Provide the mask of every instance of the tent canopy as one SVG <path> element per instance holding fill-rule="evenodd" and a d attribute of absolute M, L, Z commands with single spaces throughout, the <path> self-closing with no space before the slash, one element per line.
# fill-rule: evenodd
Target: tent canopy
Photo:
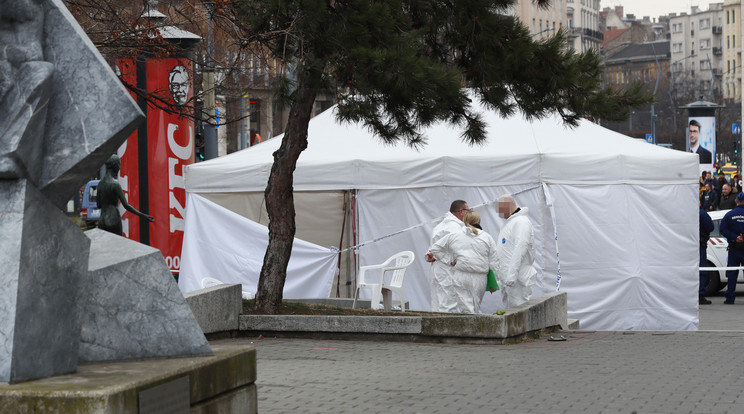
<path fill-rule="evenodd" d="M 335 245 L 344 215 L 341 209 L 325 209 L 327 201 L 314 201 L 313 194 L 329 196 L 345 190 L 357 190 L 355 215 L 357 242 L 376 239 L 443 215 L 452 200 L 465 199 L 473 206 L 507 193 L 516 194 L 518 204 L 530 207 L 530 217 L 535 227 L 538 282 L 534 295 L 557 289 L 568 292 L 569 317 L 580 319 L 583 329 L 697 329 L 697 205 L 698 155 L 650 145 L 603 128 L 584 119 L 576 128 L 565 127 L 558 116 L 529 121 L 518 115 L 506 119 L 483 108 L 481 114 L 486 125 L 487 141 L 472 147 L 460 141 L 460 128 L 442 122 L 421 130 L 428 143 L 420 151 L 403 145 L 385 145 L 361 125 L 336 123 L 334 107 L 310 120 L 307 149 L 300 155 L 294 175 L 295 194 L 304 198 L 296 203 L 298 214 L 298 237 L 322 246 Z M 186 191 L 191 195 L 201 195 L 236 212 L 254 196 L 254 210 L 266 186 L 275 151 L 284 137 L 280 136 L 245 150 L 186 167 Z M 406 274 L 406 295 L 412 309 L 429 310 L 428 264 L 423 261 L 434 222 L 360 248 L 358 265 L 380 263 L 392 254 L 404 250 L 415 250 L 418 259 Z M 300 228 L 322 220 L 300 219 L 312 209 L 327 222 L 335 217 L 339 225 L 323 239 L 319 234 L 328 228 L 327 224 L 300 236 Z M 503 224 L 494 207 L 479 208 L 485 230 L 496 236 Z M 486 294 L 483 309 L 492 310 L 502 307 L 499 296 Z M 242 215 L 260 223 L 264 217 L 241 211 Z M 199 220 L 218 219 L 205 214 Z"/>
<path fill-rule="evenodd" d="M 532 122 L 517 116 L 505 119 L 492 112 L 482 111 L 487 127 L 487 141 L 481 145 L 469 146 L 460 140 L 461 129 L 442 122 L 422 131 L 428 145 L 419 151 L 403 144 L 387 145 L 359 124 L 340 124 L 335 121 L 335 106 L 312 119 L 308 131 L 308 147 L 300 156 L 294 178 L 295 191 L 313 191 L 343 189 L 385 189 L 442 186 L 474 186 L 545 182 L 587 184 L 688 183 L 697 182 L 697 159 L 695 155 L 651 145 L 608 130 L 584 119 L 576 129 L 566 128 L 558 116 Z M 186 190 L 194 193 L 261 191 L 265 190 L 274 154 L 284 136 L 278 136 L 254 147 L 205 162 L 189 165 L 186 175 Z"/>

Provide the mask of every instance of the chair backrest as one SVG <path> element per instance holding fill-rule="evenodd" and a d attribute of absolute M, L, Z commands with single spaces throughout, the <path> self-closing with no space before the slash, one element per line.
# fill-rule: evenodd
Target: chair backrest
<path fill-rule="evenodd" d="M 415 258 L 413 251 L 403 251 L 391 257 L 388 261 L 392 266 L 398 268 L 392 271 L 391 279 L 389 285 L 395 287 L 402 287 L 406 268 L 412 264 Z"/>
<path fill-rule="evenodd" d="M 210 277 L 206 277 L 201 280 L 201 284 L 202 288 L 206 288 L 223 284 L 224 283 L 216 279 Z"/>

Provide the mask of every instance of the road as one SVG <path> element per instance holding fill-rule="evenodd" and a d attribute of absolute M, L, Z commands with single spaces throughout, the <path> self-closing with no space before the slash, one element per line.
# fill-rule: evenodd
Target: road
<path fill-rule="evenodd" d="M 289 339 L 233 339 L 214 342 L 241 343 L 257 347 L 259 408 L 260 413 L 619 413 L 742 413 L 744 409 L 744 298 L 739 296 L 736 306 L 723 305 L 723 296 L 715 296 L 712 305 L 701 307 L 699 332 L 642 332 L 572 331 L 560 333 L 567 341 L 548 341 L 547 335 L 518 345 L 460 345 Z"/>

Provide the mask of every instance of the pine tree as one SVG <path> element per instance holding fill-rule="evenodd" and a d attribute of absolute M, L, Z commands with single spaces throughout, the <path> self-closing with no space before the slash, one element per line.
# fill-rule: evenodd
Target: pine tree
<path fill-rule="evenodd" d="M 462 127 L 461 140 L 474 145 L 485 140 L 484 123 L 474 111 L 466 89 L 490 108 L 507 117 L 519 109 L 527 118 L 538 118 L 557 112 L 569 126 L 583 118 L 626 119 L 630 108 L 649 102 L 650 98 L 637 84 L 625 91 L 603 90 L 601 84 L 602 64 L 597 52 L 579 54 L 567 48 L 565 35 L 561 32 L 546 40 L 536 40 L 517 19 L 505 13 L 516 0 L 325 0 L 237 0 L 230 3 L 232 15 L 247 44 L 259 44 L 293 69 L 276 86 L 277 94 L 289 105 L 290 113 L 282 143 L 276 152 L 265 195 L 269 219 L 269 242 L 260 276 L 256 298 L 256 309 L 267 314 L 276 313 L 280 306 L 295 229 L 295 211 L 293 199 L 293 174 L 299 155 L 307 146 L 307 131 L 315 96 L 334 85 L 342 92 L 338 107 L 338 120 L 363 123 L 387 143 L 402 141 L 411 146 L 424 146 L 427 139 L 418 132 L 432 123 L 446 121 Z M 550 0 L 534 0 L 540 6 L 546 6 Z"/>

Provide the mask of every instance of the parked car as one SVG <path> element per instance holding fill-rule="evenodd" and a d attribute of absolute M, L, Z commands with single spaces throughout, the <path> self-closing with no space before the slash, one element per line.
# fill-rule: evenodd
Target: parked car
<path fill-rule="evenodd" d="M 719 226 L 722 219 L 730 210 L 709 211 L 709 214 L 714 224 L 714 229 L 711 233 L 707 246 L 707 255 L 708 267 L 724 267 L 727 265 L 728 245 L 727 239 L 720 235 Z M 718 292 L 726 287 L 727 279 L 725 270 L 712 270 L 708 272 L 708 283 L 706 287 L 706 294 L 709 295 Z M 738 278 L 737 283 L 744 283 L 744 273 L 740 270 L 738 274 Z"/>
<path fill-rule="evenodd" d="M 80 214 L 82 219 L 85 220 L 87 225 L 90 226 L 94 225 L 100 217 L 101 213 L 100 209 L 97 205 L 97 187 L 100 180 L 92 180 L 87 182 L 82 191 L 81 198 L 81 207 Z"/>

